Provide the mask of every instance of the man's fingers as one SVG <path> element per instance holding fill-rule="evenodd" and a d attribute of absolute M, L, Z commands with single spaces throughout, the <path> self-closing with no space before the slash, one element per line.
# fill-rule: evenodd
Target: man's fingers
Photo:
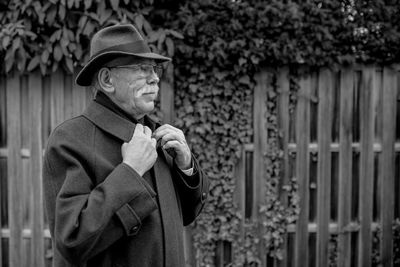
<path fill-rule="evenodd" d="M 182 137 L 176 133 L 172 132 L 174 133 L 168 133 L 163 136 L 162 137 L 161 139 L 161 143 L 162 147 L 166 142 L 173 140 L 175 140 L 182 144 L 186 143 L 185 142 L 184 138 L 182 141 Z"/>
<path fill-rule="evenodd" d="M 176 140 L 171 140 L 167 142 L 162 146 L 165 149 L 169 149 L 171 148 L 175 150 L 177 150 L 181 144 L 181 143 Z"/>
<path fill-rule="evenodd" d="M 137 123 L 135 127 L 135 129 L 132 137 L 132 139 L 134 135 L 135 136 L 143 134 L 144 130 L 144 128 L 142 124 L 138 123 Z"/>
<path fill-rule="evenodd" d="M 160 129 L 161 127 L 154 131 L 153 136 L 154 137 L 158 140 L 158 139 L 162 138 L 166 135 L 173 134 L 176 138 L 177 139 L 185 139 L 184 135 L 182 131 L 176 128 L 168 128 L 166 127 L 162 129 Z"/>
<path fill-rule="evenodd" d="M 151 138 L 151 143 L 154 148 L 156 148 L 157 140 L 155 138 Z"/>
<path fill-rule="evenodd" d="M 145 135 L 149 137 L 151 137 L 152 133 L 151 129 L 147 126 L 144 126 L 144 130 L 143 130 Z"/>

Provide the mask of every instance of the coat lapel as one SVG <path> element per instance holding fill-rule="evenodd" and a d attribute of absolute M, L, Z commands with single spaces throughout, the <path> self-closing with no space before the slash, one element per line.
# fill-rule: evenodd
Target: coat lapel
<path fill-rule="evenodd" d="M 160 211 L 163 224 L 164 234 L 164 245 L 169 248 L 165 250 L 165 266 L 184 266 L 184 262 L 179 262 L 183 259 L 177 255 L 182 255 L 184 249 L 182 243 L 183 238 L 182 229 L 183 226 L 178 204 L 176 193 L 171 175 L 170 169 L 163 157 L 163 152 L 160 147 L 158 150 L 158 157 L 154 166 L 155 180 L 157 190 L 159 198 Z"/>
<path fill-rule="evenodd" d="M 136 124 L 120 116 L 109 109 L 94 101 L 92 101 L 82 115 L 94 123 L 98 127 L 104 131 L 112 135 L 117 137 L 125 142 L 129 142 L 131 140 Z"/>

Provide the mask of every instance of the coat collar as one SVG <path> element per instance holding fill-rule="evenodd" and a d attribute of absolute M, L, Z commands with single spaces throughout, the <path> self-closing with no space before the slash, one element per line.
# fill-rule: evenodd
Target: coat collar
<path fill-rule="evenodd" d="M 114 112 L 108 108 L 99 103 L 92 101 L 86 109 L 82 115 L 88 119 L 98 127 L 104 131 L 116 137 L 125 142 L 129 142 L 131 140 L 136 124 L 136 123 L 125 118 Z M 149 117 L 145 116 L 144 123 L 154 131 L 159 125 L 159 124 Z"/>
<path fill-rule="evenodd" d="M 82 115 L 88 119 L 98 127 L 104 131 L 120 139 L 125 142 L 129 142 L 133 134 L 136 124 L 128 120 L 123 118 L 102 105 L 94 101 L 92 101 L 86 109 Z"/>

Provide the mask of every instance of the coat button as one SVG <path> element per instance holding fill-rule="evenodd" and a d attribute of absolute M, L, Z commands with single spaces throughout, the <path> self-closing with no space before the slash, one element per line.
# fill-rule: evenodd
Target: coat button
<path fill-rule="evenodd" d="M 131 228 L 130 234 L 136 234 L 138 232 L 139 228 L 138 226 L 135 226 Z"/>

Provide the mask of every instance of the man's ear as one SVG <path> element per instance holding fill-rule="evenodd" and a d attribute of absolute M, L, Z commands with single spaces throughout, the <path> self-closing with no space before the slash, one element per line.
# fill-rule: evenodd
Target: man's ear
<path fill-rule="evenodd" d="M 112 82 L 111 71 L 107 68 L 101 68 L 98 73 L 98 75 L 97 79 L 100 86 L 105 92 L 109 93 L 113 93 L 115 90 L 114 86 Z"/>

